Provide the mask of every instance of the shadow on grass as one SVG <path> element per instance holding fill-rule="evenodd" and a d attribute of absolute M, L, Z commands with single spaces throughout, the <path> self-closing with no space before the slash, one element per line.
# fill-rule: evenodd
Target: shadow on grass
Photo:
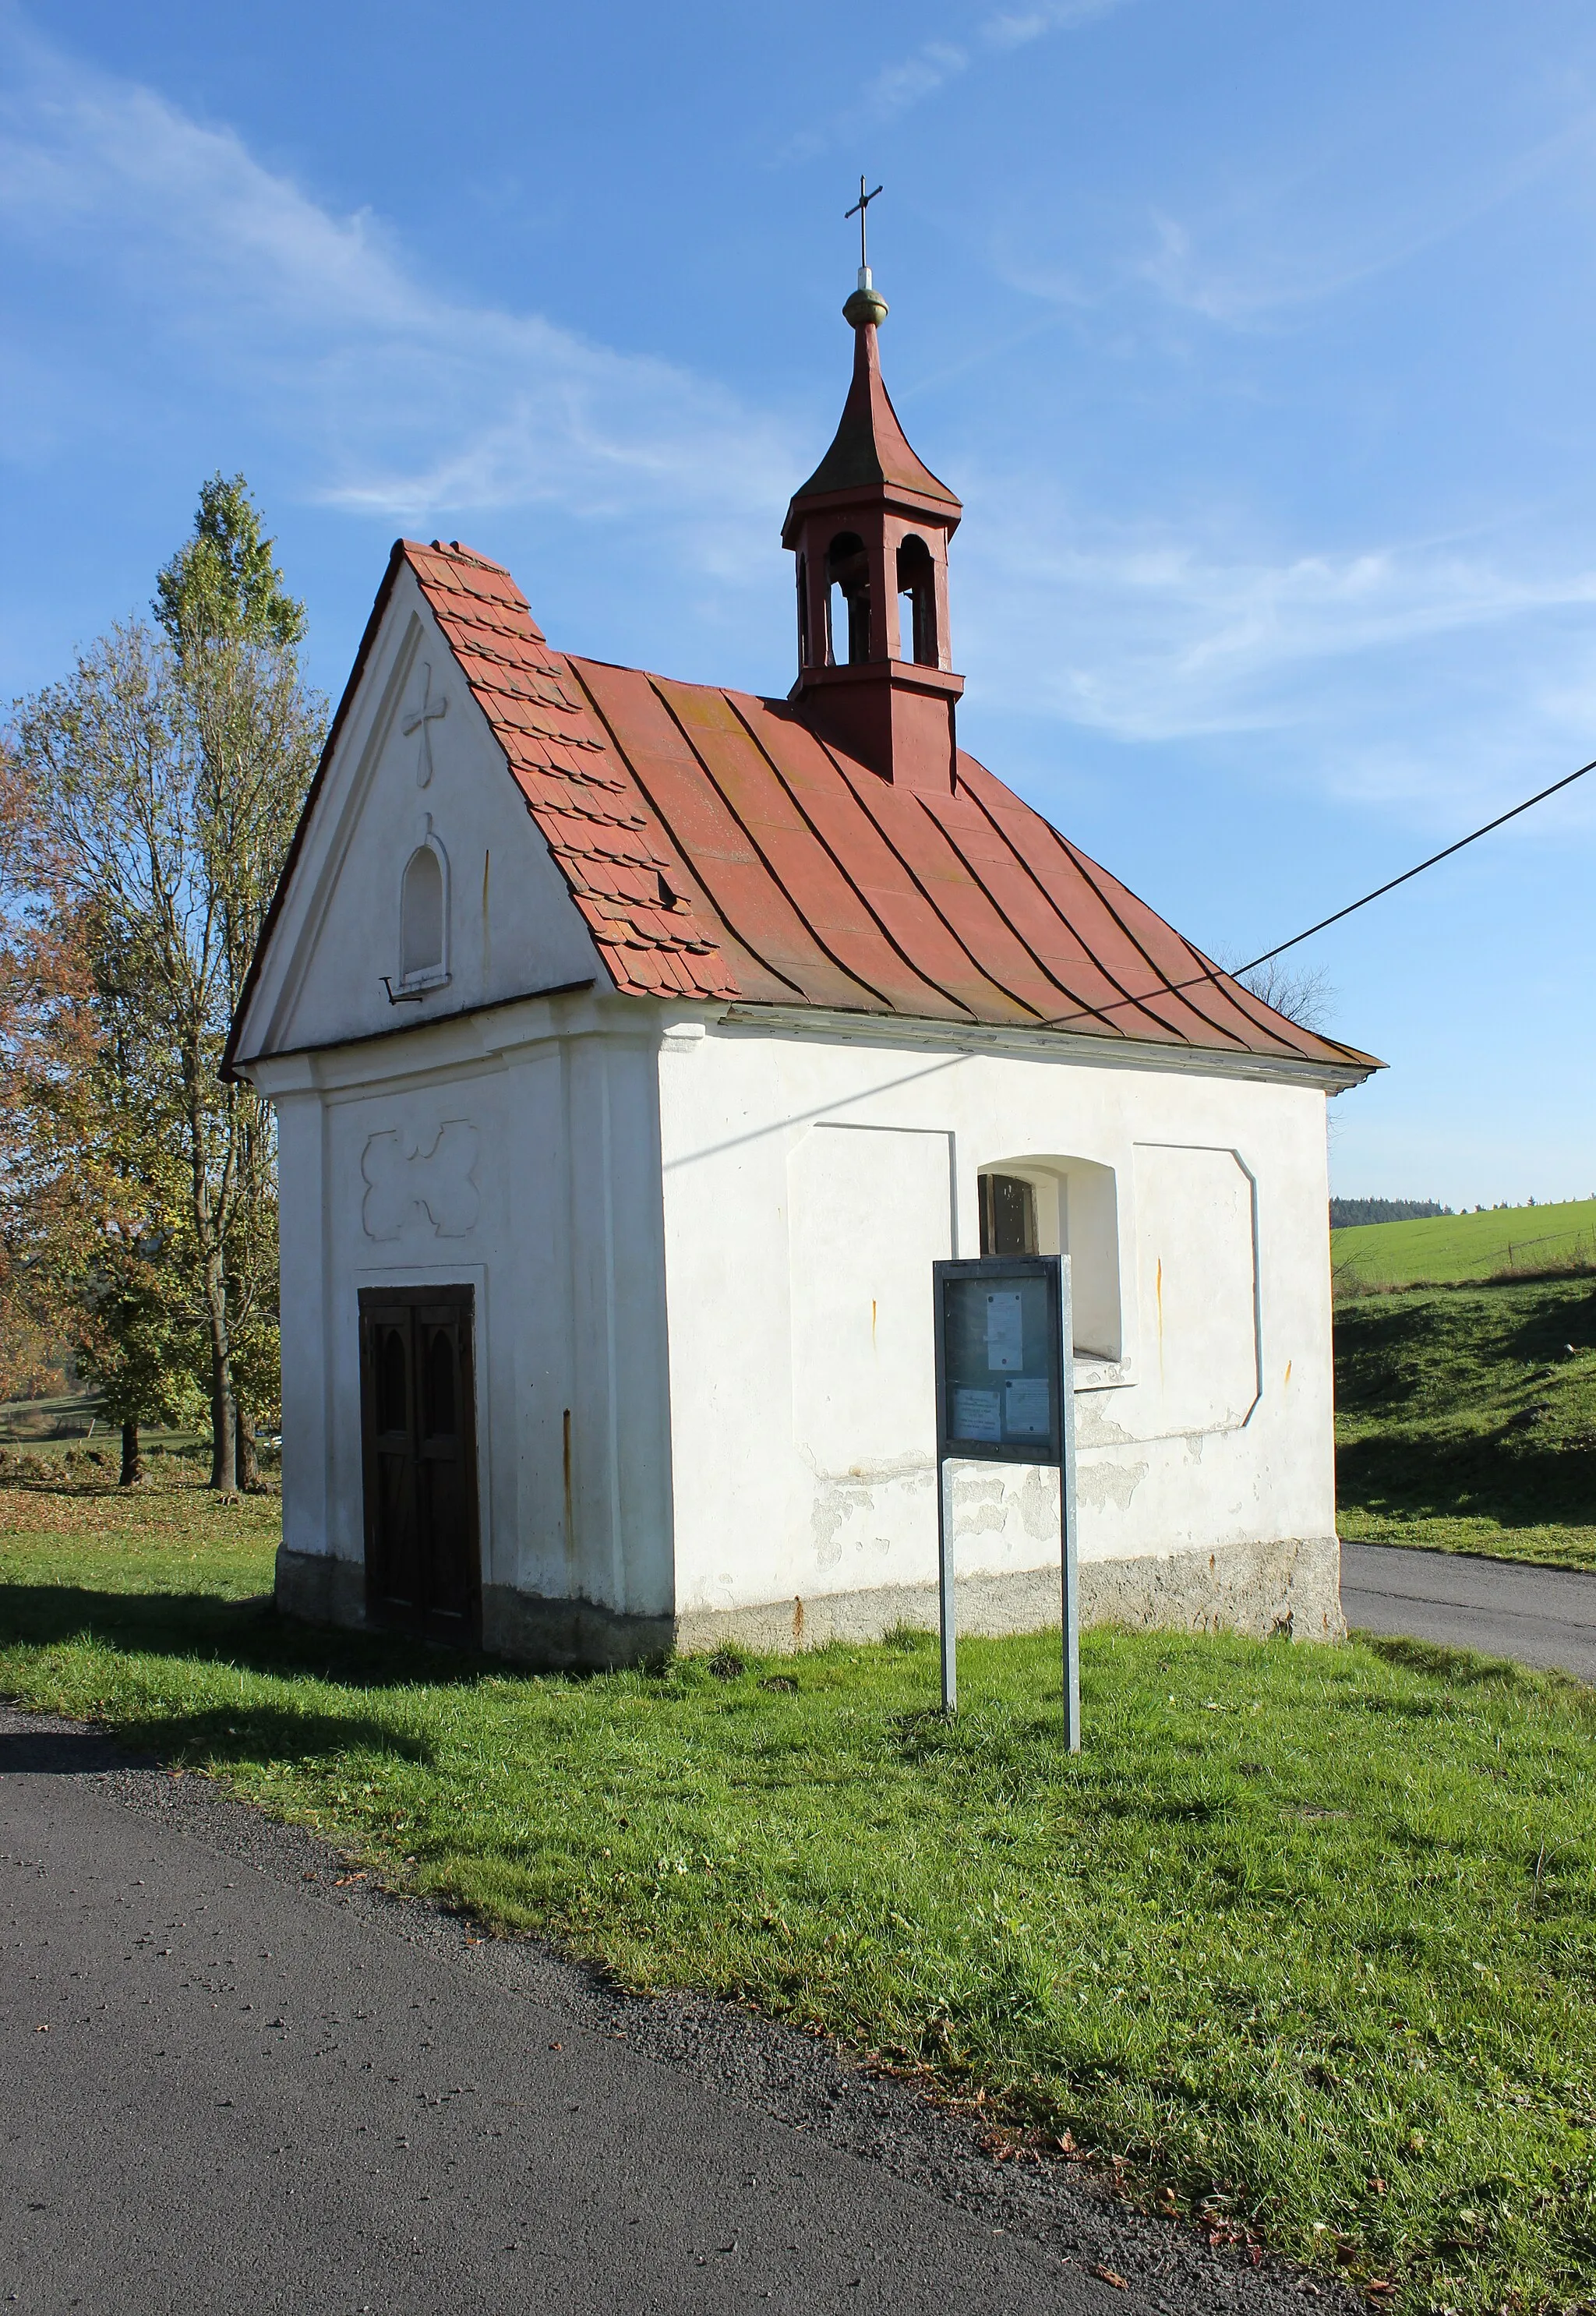
<path fill-rule="evenodd" d="M 348 1691 L 348 1709 L 325 1711 L 288 1697 L 239 1697 L 221 1703 L 142 1700 L 115 1715 L 125 1743 L 162 1761 L 303 1762 L 353 1750 L 385 1752 L 424 1765 L 433 1759 L 431 1741 L 398 1729 L 379 1710 L 361 1710 L 355 1700 L 408 1687 L 473 1686 L 490 1673 L 483 1661 L 396 1635 L 343 1634 L 309 1627 L 280 1617 L 270 1596 L 229 1602 L 212 1594 L 126 1594 L 68 1586 L 0 1586 L 0 1645 L 40 1648 L 95 1644 L 123 1655 L 163 1658 L 202 1670 L 213 1665 L 287 1681 L 312 1680 Z M 0 1766 L 51 1766 L 43 1736 L 26 1739 L 17 1765 L 0 1754 Z M 45 1747 L 36 1764 L 26 1758 L 27 1745 Z"/>
<path fill-rule="evenodd" d="M 76 1738 L 77 1752 L 62 1737 L 0 1734 L 0 1774 L 21 1771 L 37 1774 L 94 1774 L 123 1764 L 304 1765 L 355 1752 L 394 1757 L 422 1767 L 432 1766 L 435 1750 L 429 1741 L 397 1731 L 378 1717 L 362 1713 L 332 1714 L 259 1702 L 185 1711 L 147 1706 L 121 1724 L 113 1736 L 83 1732 Z"/>
<path fill-rule="evenodd" d="M 1550 1299 L 1531 1312 L 1507 1341 L 1506 1348 L 1511 1357 L 1527 1361 L 1543 1361 L 1556 1365 L 1571 1345 L 1577 1351 L 1596 1348 L 1596 1289 L 1578 1296 L 1570 1295 Z"/>
<path fill-rule="evenodd" d="M 1552 1694 L 1576 1709 L 1581 1717 L 1596 1728 L 1596 1691 L 1575 1677 L 1556 1669 L 1529 1667 L 1511 1660 L 1409 1637 L 1358 1631 L 1353 1636 L 1360 1646 L 1393 1665 L 1444 1681 L 1449 1692 L 1466 1688 L 1494 1690 L 1505 1696 L 1518 1693 Z M 1372 1697 L 1364 1699 L 1364 1709 L 1373 1713 L 1400 1708 Z M 1425 1712 L 1436 1711 L 1435 1705 L 1426 1704 Z"/>
<path fill-rule="evenodd" d="M 122 1593 L 70 1585 L 0 1584 L 0 1645 L 46 1647 L 89 1642 L 126 1653 L 229 1665 L 240 1670 L 288 1679 L 312 1679 L 360 1692 L 412 1685 L 470 1687 L 504 1672 L 477 1657 L 398 1635 L 352 1633 L 308 1626 L 279 1615 L 270 1594 L 233 1601 L 208 1592 Z"/>
<path fill-rule="evenodd" d="M 1449 1438 L 1408 1434 L 1343 1441 L 1337 1447 L 1337 1490 L 1342 1501 L 1377 1517 L 1488 1518 L 1502 1528 L 1587 1525 L 1596 1501 L 1596 1445 L 1539 1443 L 1527 1434 L 1495 1432 Z"/>

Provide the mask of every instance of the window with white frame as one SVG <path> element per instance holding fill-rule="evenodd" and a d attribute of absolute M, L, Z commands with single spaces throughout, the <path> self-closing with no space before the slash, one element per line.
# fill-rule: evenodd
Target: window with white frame
<path fill-rule="evenodd" d="M 1118 1201 L 1114 1169 L 1094 1162 L 1051 1156 L 1014 1158 L 979 1172 L 980 1252 L 984 1255 L 1066 1253 L 1070 1256 L 1074 1350 L 1079 1357 L 1118 1362 L 1124 1357 L 1124 1332 L 1119 1280 Z"/>

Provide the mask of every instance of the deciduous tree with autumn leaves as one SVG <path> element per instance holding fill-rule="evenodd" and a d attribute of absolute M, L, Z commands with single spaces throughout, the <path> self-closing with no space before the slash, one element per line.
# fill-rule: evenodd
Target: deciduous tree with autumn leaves
<path fill-rule="evenodd" d="M 212 1485 L 225 1492 L 254 1483 L 255 1432 L 277 1398 L 275 1143 L 270 1110 L 246 1084 L 223 1082 L 218 1069 L 229 1020 L 322 743 L 325 705 L 306 688 L 298 662 L 304 608 L 289 595 L 242 476 L 204 485 L 192 535 L 157 577 L 154 622 L 130 619 L 81 653 L 70 675 L 16 705 L 0 769 L 0 1179 L 6 1269 L 0 1294 L 34 1322 L 51 1322 L 123 1430 L 123 1478 L 137 1475 L 138 1425 L 209 1407 Z"/>

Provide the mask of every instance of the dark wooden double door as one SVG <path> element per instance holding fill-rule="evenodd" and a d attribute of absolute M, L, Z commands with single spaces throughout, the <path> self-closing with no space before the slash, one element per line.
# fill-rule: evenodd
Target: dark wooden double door
<path fill-rule="evenodd" d="M 474 1646 L 479 1636 L 480 1573 L 477 1495 L 472 1287 L 366 1288 L 360 1293 L 361 1355 L 367 1603 L 373 1620 Z"/>

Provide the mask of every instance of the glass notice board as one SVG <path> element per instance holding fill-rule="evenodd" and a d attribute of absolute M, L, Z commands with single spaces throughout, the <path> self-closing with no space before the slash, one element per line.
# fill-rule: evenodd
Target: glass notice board
<path fill-rule="evenodd" d="M 1065 1744 L 1075 1752 L 1081 1745 L 1072 1338 L 1068 1258 L 1056 1256 L 1004 1256 L 933 1263 L 938 1454 L 938 1534 L 942 1704 L 949 1715 L 956 1712 L 958 1693 L 954 1511 L 950 1466 L 962 1459 L 1054 1465 L 1059 1472 L 1063 1705 Z"/>
<path fill-rule="evenodd" d="M 1058 1260 L 1048 1257 L 1002 1257 L 935 1265 L 939 1442 L 942 1456 L 1057 1465 L 1062 1461 L 1062 1339 Z"/>

